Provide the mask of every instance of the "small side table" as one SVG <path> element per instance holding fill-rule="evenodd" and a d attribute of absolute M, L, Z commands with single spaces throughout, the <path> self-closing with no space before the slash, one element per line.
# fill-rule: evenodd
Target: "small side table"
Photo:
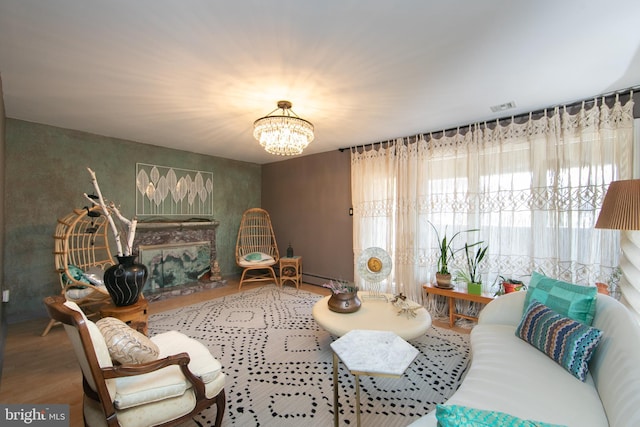
<path fill-rule="evenodd" d="M 295 256 L 293 257 L 284 257 L 280 258 L 279 262 L 280 286 L 283 286 L 287 281 L 292 283 L 296 286 L 297 290 L 302 282 L 302 256 Z"/>
<path fill-rule="evenodd" d="M 338 380 L 338 360 L 342 361 L 350 372 L 355 376 L 356 390 L 356 406 L 357 426 L 361 426 L 360 413 L 360 395 L 359 376 L 362 375 L 400 378 L 418 354 L 418 350 L 394 333 L 387 331 L 365 330 L 352 330 L 331 344 L 333 352 L 334 417 L 334 426 L 339 427 Z"/>
<path fill-rule="evenodd" d="M 116 306 L 112 303 L 103 306 L 100 310 L 101 317 L 113 317 L 122 321 L 138 331 L 146 335 L 148 331 L 148 301 L 141 296 L 136 303 L 128 306 Z"/>

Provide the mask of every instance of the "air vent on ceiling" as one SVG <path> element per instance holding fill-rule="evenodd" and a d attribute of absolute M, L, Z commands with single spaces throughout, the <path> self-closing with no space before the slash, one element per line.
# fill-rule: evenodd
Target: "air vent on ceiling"
<path fill-rule="evenodd" d="M 516 106 L 515 101 L 512 101 L 498 105 L 492 106 L 490 107 L 492 112 L 499 112 L 504 111 L 515 108 Z"/>

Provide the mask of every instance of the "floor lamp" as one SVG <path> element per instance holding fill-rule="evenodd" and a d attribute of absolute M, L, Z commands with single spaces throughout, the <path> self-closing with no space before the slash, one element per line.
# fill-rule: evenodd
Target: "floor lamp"
<path fill-rule="evenodd" d="M 631 307 L 637 316 L 640 312 L 640 263 L 640 233 L 636 230 L 640 230 L 640 179 L 612 181 L 605 196 L 600 214 L 594 228 L 603 229 L 612 229 L 621 230 L 621 245 L 622 253 L 620 259 L 620 267 L 622 271 L 622 279 L 620 283 L 620 289 L 625 303 Z"/>

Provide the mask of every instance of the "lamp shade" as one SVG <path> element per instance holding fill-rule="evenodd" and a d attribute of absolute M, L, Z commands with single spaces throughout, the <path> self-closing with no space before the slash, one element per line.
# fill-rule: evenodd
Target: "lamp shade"
<path fill-rule="evenodd" d="M 603 203 L 595 228 L 604 229 L 631 230 L 640 230 L 640 179 L 635 179 L 631 180 L 623 180 L 611 182 L 604 199 Z"/>

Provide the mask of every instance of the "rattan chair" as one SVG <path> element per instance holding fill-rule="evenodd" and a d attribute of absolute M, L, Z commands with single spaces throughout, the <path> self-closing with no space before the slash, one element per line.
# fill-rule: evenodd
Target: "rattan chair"
<path fill-rule="evenodd" d="M 238 289 L 245 283 L 272 281 L 279 284 L 272 265 L 276 265 L 279 259 L 279 253 L 269 214 L 265 209 L 253 208 L 245 211 L 242 217 L 237 238 L 236 249 L 236 262 L 243 270 Z"/>
<path fill-rule="evenodd" d="M 93 273 L 100 276 L 105 269 L 114 264 L 112 254 L 109 247 L 108 230 L 109 224 L 98 205 L 91 208 L 77 209 L 58 220 L 54 236 L 54 264 L 62 288 L 61 292 L 65 299 L 77 303 L 88 315 L 97 314 L 101 306 L 112 301 L 105 287 L 93 284 L 85 278 L 79 278 L 78 274 L 80 270 L 89 276 Z M 55 319 L 51 319 L 41 336 L 45 336 L 56 323 Z"/>

